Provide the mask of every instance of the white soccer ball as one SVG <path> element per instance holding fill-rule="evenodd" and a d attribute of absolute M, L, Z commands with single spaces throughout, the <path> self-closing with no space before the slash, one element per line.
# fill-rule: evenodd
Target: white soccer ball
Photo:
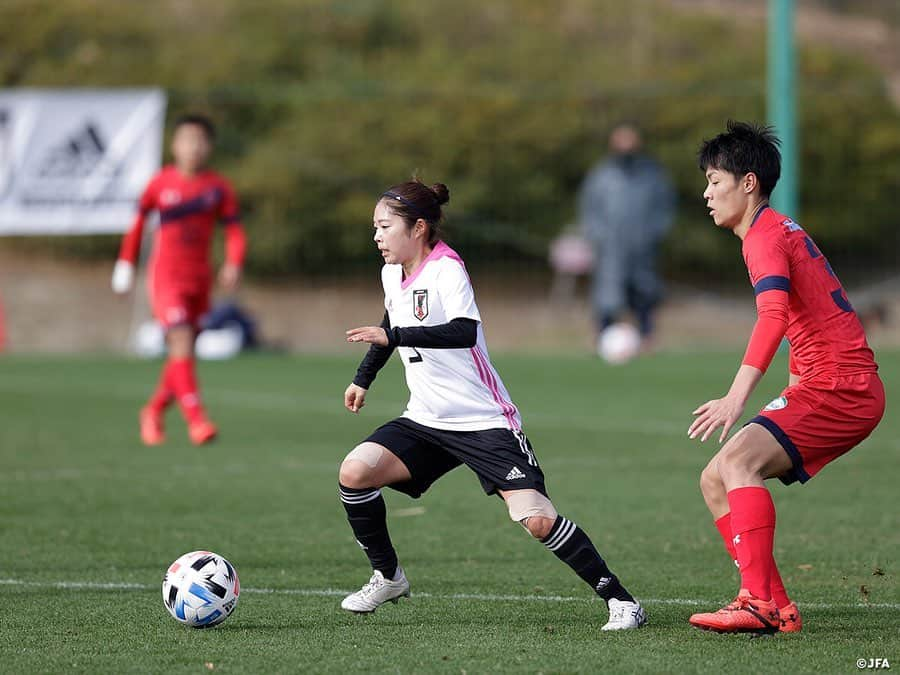
<path fill-rule="evenodd" d="M 198 357 L 205 360 L 221 360 L 233 358 L 239 354 L 242 348 L 243 336 L 240 326 L 232 322 L 219 329 L 205 329 L 197 336 L 195 344 L 195 352 Z"/>
<path fill-rule="evenodd" d="M 604 330 L 599 337 L 597 347 L 598 355 L 610 364 L 622 364 L 634 358 L 640 350 L 641 340 L 639 332 L 631 323 L 615 323 Z"/>
<path fill-rule="evenodd" d="M 165 574 L 162 585 L 162 594 L 165 606 L 174 619 L 194 628 L 205 628 L 221 624 L 233 611 L 240 595 L 240 584 L 236 570 L 225 558 L 208 551 L 195 551 L 183 555 L 171 564 Z"/>
<path fill-rule="evenodd" d="M 165 341 L 165 332 L 162 326 L 154 320 L 150 320 L 143 323 L 138 327 L 133 336 L 132 347 L 133 351 L 139 356 L 143 358 L 156 358 L 162 356 L 165 352 L 166 348 Z"/>

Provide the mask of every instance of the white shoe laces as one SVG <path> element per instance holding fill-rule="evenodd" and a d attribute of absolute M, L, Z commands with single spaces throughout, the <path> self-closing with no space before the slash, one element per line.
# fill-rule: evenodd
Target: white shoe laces
<path fill-rule="evenodd" d="M 369 581 L 358 592 L 360 596 L 367 597 L 377 591 L 386 584 L 383 576 L 379 574 L 373 574 Z"/>

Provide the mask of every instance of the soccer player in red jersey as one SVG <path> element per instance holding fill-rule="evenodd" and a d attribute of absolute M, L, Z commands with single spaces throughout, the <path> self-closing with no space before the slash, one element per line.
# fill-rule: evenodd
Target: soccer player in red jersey
<path fill-rule="evenodd" d="M 123 238 L 112 281 L 113 291 L 124 293 L 131 289 L 145 221 L 151 211 L 158 211 L 159 221 L 148 271 L 148 287 L 153 314 L 165 329 L 168 354 L 157 388 L 140 414 L 141 439 L 149 446 L 164 442 L 163 413 L 173 400 L 177 401 L 188 426 L 190 440 L 198 446 L 210 441 L 218 434 L 215 425 L 208 419 L 201 401 L 195 370 L 194 347 L 201 317 L 208 311 L 212 278 L 210 251 L 216 222 L 224 223 L 225 234 L 225 262 L 219 273 L 219 282 L 226 291 L 232 292 L 239 283 L 246 247 L 246 240 L 234 191 L 226 179 L 205 167 L 215 139 L 214 125 L 204 115 L 184 115 L 176 121 L 171 147 L 175 164 L 164 167 L 149 183 L 140 199 L 138 213 L 131 228 Z"/>
<path fill-rule="evenodd" d="M 701 490 L 727 550 L 740 569 L 741 585 L 737 599 L 719 611 L 692 615 L 691 625 L 720 632 L 797 632 L 803 626 L 796 606 L 788 597 L 773 556 L 775 507 L 764 480 L 778 477 L 783 483 L 806 482 L 828 464 L 856 446 L 874 430 L 884 413 L 885 395 L 863 328 L 830 264 L 808 234 L 795 221 L 769 207 L 768 199 L 780 175 L 779 141 L 769 128 L 729 121 L 727 131 L 702 144 L 698 161 L 709 182 L 703 195 L 716 226 L 732 231 L 742 242 L 742 252 L 756 296 L 758 317 L 741 365 L 727 394 L 698 406 L 688 435 L 706 441 L 721 426 L 720 444 L 743 413 L 746 401 L 766 370 L 784 337 L 790 342 L 789 386 L 721 447 L 701 473 Z"/>

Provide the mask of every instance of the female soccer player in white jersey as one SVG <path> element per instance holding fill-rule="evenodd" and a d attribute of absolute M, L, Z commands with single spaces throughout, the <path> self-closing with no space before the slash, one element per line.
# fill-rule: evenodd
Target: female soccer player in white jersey
<path fill-rule="evenodd" d="M 558 514 L 546 493 L 544 476 L 521 425 L 521 417 L 489 359 L 473 290 L 461 257 L 439 238 L 438 228 L 442 220 L 442 206 L 450 197 L 443 183 L 428 187 L 417 180 L 396 185 L 380 196 L 374 211 L 374 240 L 385 262 L 382 272 L 386 311 L 381 326 L 358 327 L 347 331 L 347 340 L 371 345 L 344 397 L 345 408 L 355 413 L 363 407 L 369 387 L 396 348 L 400 352 L 411 396 L 404 415 L 383 425 L 349 453 L 340 467 L 340 497 L 355 537 L 368 556 L 374 572 L 367 584 L 342 600 L 341 608 L 354 612 L 373 612 L 379 605 L 409 595 L 410 586 L 389 537 L 381 488 L 387 486 L 418 499 L 439 477 L 464 463 L 475 472 L 487 494 L 498 494 L 504 499 L 511 517 L 573 569 L 609 605 L 609 620 L 601 630 L 636 629 L 646 622 L 644 610 L 609 569 L 586 534 L 576 524 Z"/>

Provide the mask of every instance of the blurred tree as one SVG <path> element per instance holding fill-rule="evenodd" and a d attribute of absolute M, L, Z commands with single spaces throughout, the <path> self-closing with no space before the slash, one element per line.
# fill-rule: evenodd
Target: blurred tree
<path fill-rule="evenodd" d="M 160 0 L 156 2 L 88 0 L 7 0 L 0 5 L 0 86 L 163 86 L 169 91 L 172 114 L 195 108 L 213 114 L 222 130 L 216 162 L 238 184 L 251 233 L 251 270 L 258 275 L 321 273 L 371 266 L 376 259 L 369 238 L 372 206 L 383 188 L 418 171 L 426 181 L 441 180 L 451 187 L 448 236 L 474 266 L 544 262 L 547 242 L 574 216 L 574 195 L 586 169 L 604 153 L 608 128 L 625 117 L 642 125 L 651 148 L 674 173 L 680 194 L 679 220 L 667 248 L 667 273 L 676 277 L 715 273 L 724 281 L 743 279 L 733 243 L 710 223 L 700 196 L 704 186 L 693 155 L 701 139 L 719 131 L 727 118 L 764 118 L 764 26 L 749 27 L 678 11 L 657 0 L 557 0 L 455 0 L 262 0 Z M 893 206 L 900 186 L 900 115 L 885 95 L 883 77 L 849 55 L 806 45 L 800 53 L 801 210 L 797 216 L 837 264 L 895 265 L 900 216 Z M 94 255 L 114 255 L 113 238 L 43 240 L 36 245 Z"/>

